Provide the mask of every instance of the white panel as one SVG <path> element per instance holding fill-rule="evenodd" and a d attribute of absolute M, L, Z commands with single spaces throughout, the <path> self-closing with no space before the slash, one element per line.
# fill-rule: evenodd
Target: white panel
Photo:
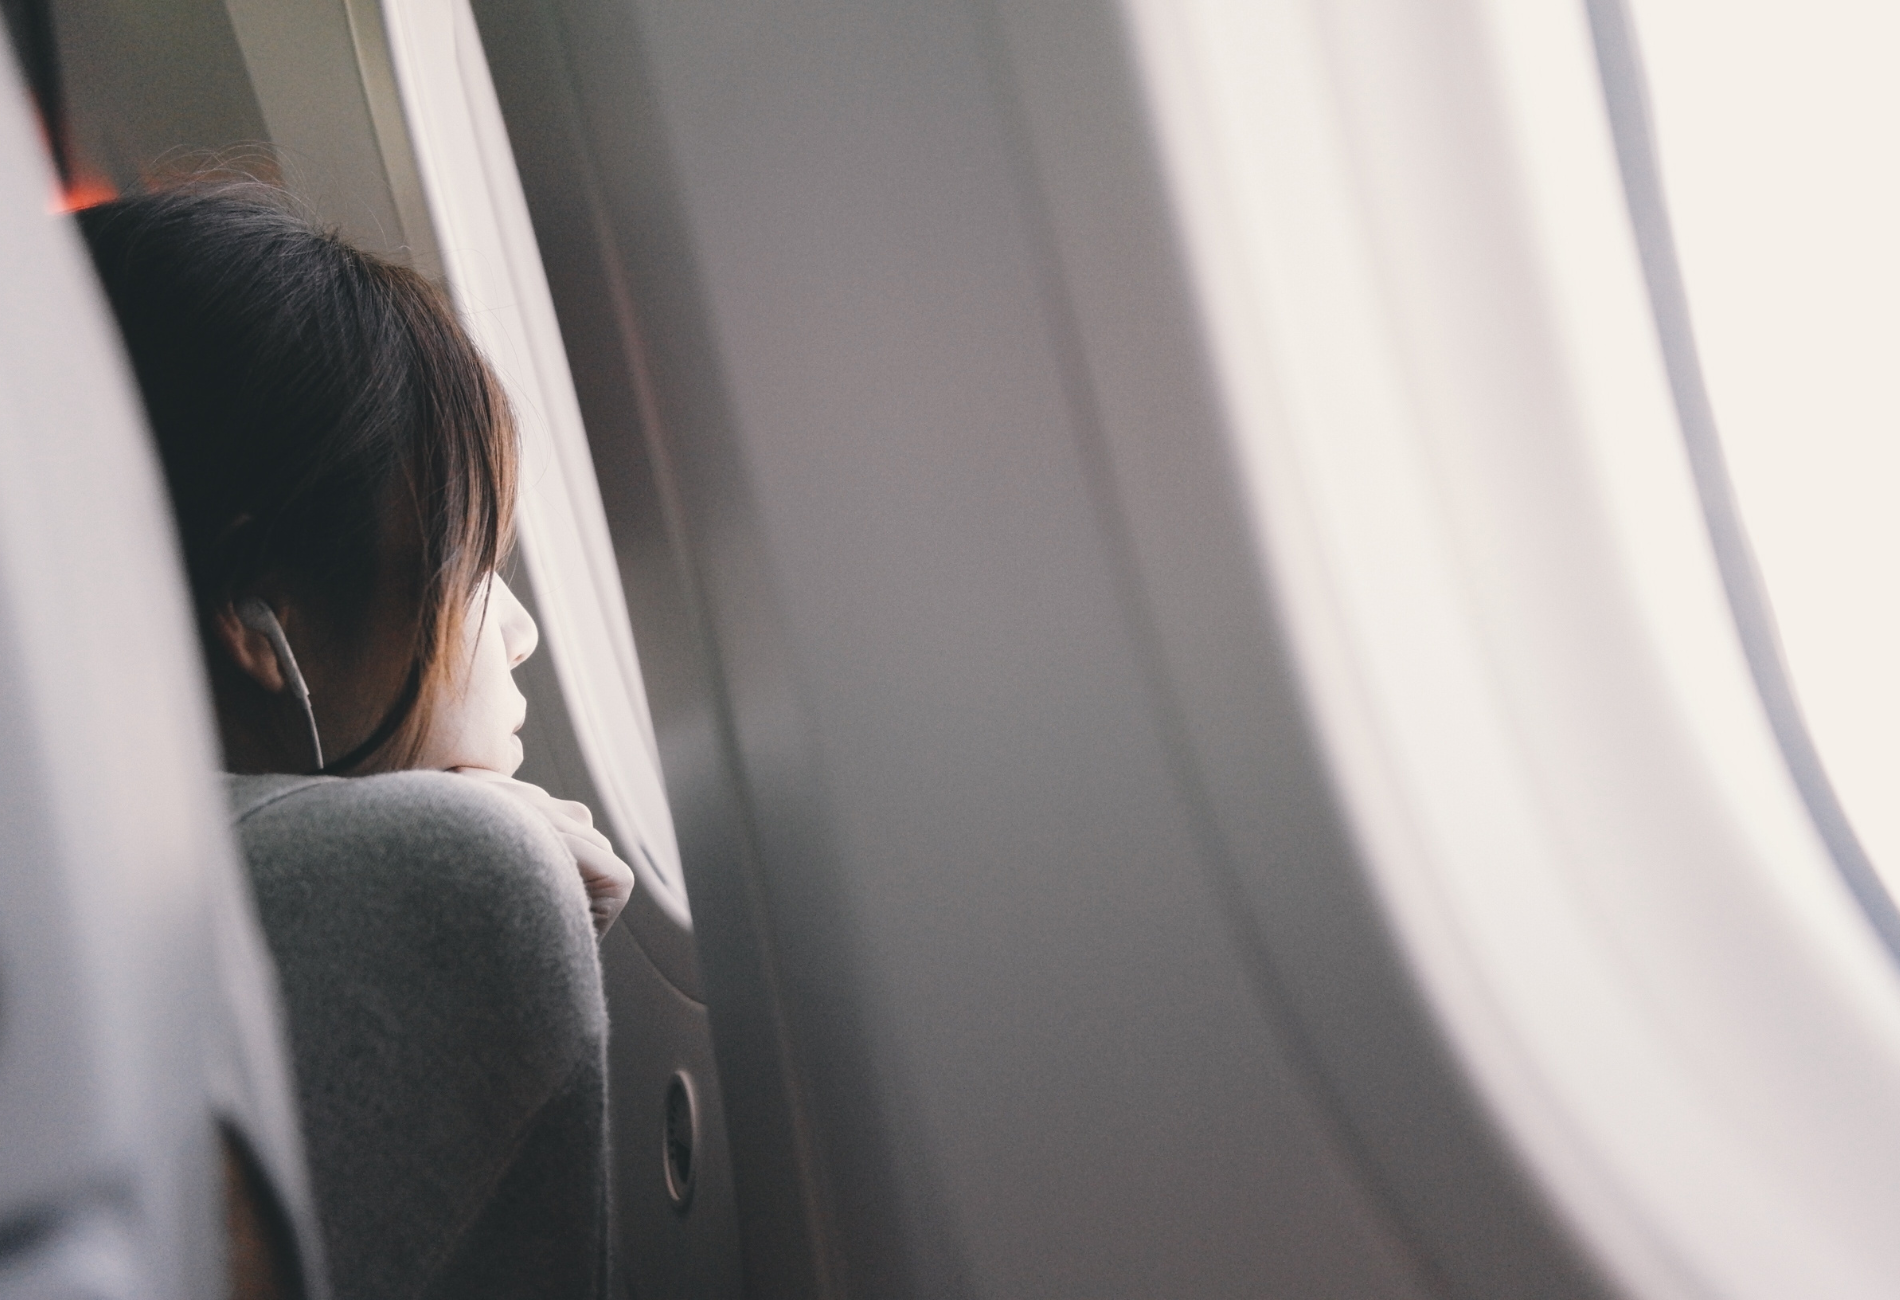
<path fill-rule="evenodd" d="M 1892 508 L 1900 473 L 1900 397 L 1891 361 L 1900 347 L 1900 250 L 1891 235 L 1900 217 L 1900 152 L 1893 148 L 1900 96 L 1890 65 L 1900 49 L 1900 12 L 1860 0 L 1805 5 L 1659 0 L 1631 5 L 1651 90 L 1656 145 L 1701 360 L 1724 452 L 1806 721 L 1869 857 L 1900 888 L 1900 676 L 1900 601 L 1893 578 L 1900 547 L 1900 513 Z"/>
<path fill-rule="evenodd" d="M 1263 557 L 1292 624 L 1304 675 L 1374 873 L 1427 997 L 1528 1167 L 1623 1285 L 1641 1296 L 1884 1296 L 1900 1290 L 1900 1111 L 1900 980 L 1809 824 L 1746 672 L 1684 459 L 1622 196 L 1583 6 L 1559 0 L 1418 3 L 1128 0 L 1241 456 L 1248 468 Z"/>

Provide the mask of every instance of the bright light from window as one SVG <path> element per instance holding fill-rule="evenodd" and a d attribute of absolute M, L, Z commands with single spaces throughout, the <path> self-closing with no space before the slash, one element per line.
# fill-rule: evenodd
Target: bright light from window
<path fill-rule="evenodd" d="M 1773 604 L 1797 693 L 1830 777 L 1873 862 L 1900 894 L 1900 75 L 1900 7 L 1882 0 L 1631 0 L 1650 86 L 1661 168 L 1707 384 L 1739 502 Z"/>

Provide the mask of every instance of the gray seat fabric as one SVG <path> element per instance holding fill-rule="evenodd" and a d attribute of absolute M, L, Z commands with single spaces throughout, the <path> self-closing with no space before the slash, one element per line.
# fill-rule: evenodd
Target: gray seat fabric
<path fill-rule="evenodd" d="M 215 1121 L 228 1123 L 252 1150 L 300 1240 L 310 1300 L 326 1297 L 269 966 L 214 784 L 215 757 L 197 645 L 165 500 L 132 385 L 88 262 L 67 221 L 48 211 L 55 187 L 8 52 L 0 52 L 0 456 L 0 884 L 0 1300 L 190 1300 L 224 1294 L 224 1240 Z"/>
<path fill-rule="evenodd" d="M 448 773 L 412 772 L 354 779 L 271 776 L 229 778 L 230 793 L 265 932 L 280 971 L 311 1169 L 337 1297 L 590 1297 L 603 1291 L 606 1259 L 605 1015 L 597 950 L 583 891 L 571 858 L 544 822 L 493 790 Z"/>

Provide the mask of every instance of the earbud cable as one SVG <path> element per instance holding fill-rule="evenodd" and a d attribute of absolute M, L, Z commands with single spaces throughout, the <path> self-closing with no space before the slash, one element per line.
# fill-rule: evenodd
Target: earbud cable
<path fill-rule="evenodd" d="M 264 635 L 269 641 L 289 690 L 301 709 L 307 724 L 314 762 L 312 771 L 319 773 L 324 769 L 323 749 L 307 686 L 280 622 L 268 604 L 261 597 L 249 597 L 237 603 L 236 612 L 244 625 Z"/>

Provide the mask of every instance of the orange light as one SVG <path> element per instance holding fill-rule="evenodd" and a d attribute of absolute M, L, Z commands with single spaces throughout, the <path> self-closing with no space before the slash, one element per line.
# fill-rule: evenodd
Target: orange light
<path fill-rule="evenodd" d="M 119 195 L 117 188 L 108 181 L 96 177 L 81 176 L 73 178 L 60 192 L 55 194 L 49 206 L 52 213 L 67 214 L 95 206 L 116 199 Z"/>

